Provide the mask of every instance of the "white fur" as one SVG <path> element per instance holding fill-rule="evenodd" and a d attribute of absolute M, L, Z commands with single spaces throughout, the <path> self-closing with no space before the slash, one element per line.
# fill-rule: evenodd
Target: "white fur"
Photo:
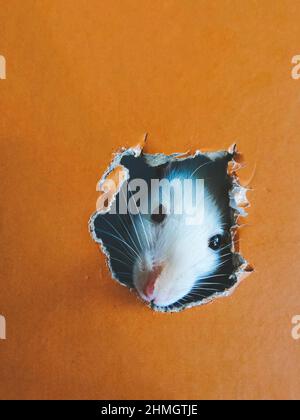
<path fill-rule="evenodd" d="M 133 277 L 134 284 L 140 296 L 147 301 L 151 300 L 143 293 L 149 273 L 157 266 L 163 267 L 157 279 L 152 300 L 155 305 L 165 307 L 175 303 L 191 292 L 197 281 L 214 273 L 220 258 L 218 252 L 212 250 L 209 246 L 209 240 L 215 235 L 223 233 L 222 226 L 222 218 L 219 210 L 213 199 L 206 190 L 204 198 L 204 207 L 203 222 L 199 224 L 190 224 L 191 209 L 188 210 L 188 215 L 168 214 L 163 222 L 159 224 L 153 223 L 149 215 L 141 215 L 135 216 L 135 221 L 139 238 L 143 246 L 143 251 L 134 264 Z M 193 211 L 193 216 L 197 218 L 201 209 L 199 207 Z M 164 206 L 164 196 L 160 203 Z"/>

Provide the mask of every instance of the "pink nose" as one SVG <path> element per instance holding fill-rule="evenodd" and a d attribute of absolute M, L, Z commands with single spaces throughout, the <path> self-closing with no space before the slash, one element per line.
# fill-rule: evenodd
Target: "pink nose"
<path fill-rule="evenodd" d="M 155 288 L 157 280 L 162 270 L 162 266 L 158 266 L 154 268 L 153 271 L 149 272 L 148 275 L 144 288 L 143 292 L 147 299 L 151 301 L 154 297 Z"/>

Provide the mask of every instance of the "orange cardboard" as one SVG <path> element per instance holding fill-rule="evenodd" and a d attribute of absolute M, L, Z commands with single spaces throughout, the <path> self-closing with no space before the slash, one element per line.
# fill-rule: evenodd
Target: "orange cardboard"
<path fill-rule="evenodd" d="M 0 398 L 145 399 L 300 399 L 300 341 L 296 332 L 300 308 L 299 183 L 300 83 L 292 58 L 300 54 L 300 3 L 292 0 L 238 0 L 199 1 L 193 0 L 115 0 L 111 1 L 83 0 L 1 1 L 0 34 L 0 55 L 6 59 L 6 78 L 0 80 L 0 168 L 1 216 L 0 313 L 6 319 L 6 340 L 0 340 Z M 96 184 L 117 148 L 134 146 L 144 138 L 148 132 L 147 153 L 169 153 L 191 150 L 221 150 L 236 142 L 243 155 L 244 168 L 239 173 L 242 184 L 251 186 L 249 216 L 240 232 L 240 250 L 256 270 L 231 296 L 208 305 L 172 314 L 154 313 L 125 289 L 113 282 L 103 257 L 89 235 L 87 224 L 90 215 L 96 208 Z"/>

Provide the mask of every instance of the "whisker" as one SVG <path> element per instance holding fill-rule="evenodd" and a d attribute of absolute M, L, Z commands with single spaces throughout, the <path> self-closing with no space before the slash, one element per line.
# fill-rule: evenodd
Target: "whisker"
<path fill-rule="evenodd" d="M 118 217 L 123 227 L 126 231 L 130 239 L 132 244 L 135 248 L 137 252 L 141 252 L 140 251 L 137 246 L 135 241 L 133 239 L 129 231 L 126 226 L 125 222 L 124 222 L 119 214 L 117 214 Z"/>
<path fill-rule="evenodd" d="M 226 273 L 222 274 L 217 274 L 204 277 L 202 277 L 198 280 L 201 280 L 199 281 L 211 278 L 220 277 L 228 276 L 228 274 L 224 274 Z"/>
<path fill-rule="evenodd" d="M 199 285 L 192 289 L 193 290 L 213 290 L 217 292 L 219 291 L 219 289 L 208 287 L 207 288 L 205 284 L 204 287 L 200 287 L 202 286 L 201 282 Z M 223 283 L 219 283 L 220 287 L 222 284 Z M 218 285 L 218 283 L 215 284 Z"/>
<path fill-rule="evenodd" d="M 125 221 L 127 220 L 123 220 L 121 216 L 118 213 L 117 215 L 123 227 L 126 231 L 126 232 L 131 240 L 132 245 L 136 247 L 137 252 L 140 252 L 140 249 L 137 247 L 136 242 L 131 235 L 131 234 L 127 228 L 128 225 L 128 229 L 129 228 L 129 224 L 128 222 L 126 227 L 126 225 Z"/>
<path fill-rule="evenodd" d="M 119 259 L 114 257 L 110 257 L 110 260 L 113 260 L 118 262 L 122 264 L 127 267 L 128 267 L 128 263 L 126 263 L 123 261 Z"/>
<path fill-rule="evenodd" d="M 231 251 L 230 253 L 229 253 L 222 255 L 221 254 L 220 260 L 221 260 L 225 257 L 229 255 L 232 255 Z"/>
<path fill-rule="evenodd" d="M 221 277 L 228 276 L 228 274 L 218 274 L 214 275 L 203 277 L 197 280 L 197 283 L 192 287 L 191 291 L 196 290 L 200 287 L 204 285 L 214 285 L 218 286 L 218 285 L 222 286 L 222 283 L 208 282 L 201 282 L 201 279 L 205 280 L 206 279 L 218 277 Z M 179 289 L 178 292 L 181 292 L 185 290 L 186 289 Z"/>
<path fill-rule="evenodd" d="M 145 228 L 140 212 L 137 206 L 136 201 L 133 194 L 131 194 L 131 199 L 132 197 L 136 208 L 137 209 L 139 218 L 143 228 L 145 238 L 149 249 L 150 249 L 150 243 L 149 243 Z"/>
<path fill-rule="evenodd" d="M 111 223 L 106 219 L 104 217 L 104 221 L 108 223 L 117 234 L 119 238 L 125 240 L 125 238 L 121 236 L 120 232 L 111 224 L 113 223 Z M 138 251 L 140 250 L 136 249 L 138 253 Z M 121 221 L 121 218 L 120 219 Z M 134 243 L 133 244 L 134 246 Z"/>
<path fill-rule="evenodd" d="M 201 282 L 200 285 L 222 285 L 222 283 L 216 282 L 218 283 L 214 282 Z M 197 285 L 193 286 L 196 287 L 197 287 Z"/>
<path fill-rule="evenodd" d="M 218 264 L 216 267 L 217 268 L 218 268 L 224 265 L 228 262 L 232 260 L 230 259 L 228 259 L 224 261 L 223 262 Z"/>
<path fill-rule="evenodd" d="M 186 273 L 186 274 L 190 272 L 192 270 L 199 264 L 203 261 L 204 261 L 205 258 L 202 258 L 200 259 L 194 264 L 190 267 L 189 268 L 187 272 Z M 215 268 L 217 268 L 225 264 L 225 263 L 230 261 L 232 259 L 226 259 L 228 260 L 224 261 L 216 266 Z M 229 253 L 227 254 L 226 254 L 220 258 L 221 260 L 226 256 L 230 255 L 233 253 Z"/>
<path fill-rule="evenodd" d="M 130 218 L 134 229 L 135 231 L 136 236 L 140 245 L 140 249 L 143 249 L 140 239 L 140 238 L 137 231 L 136 226 L 134 222 L 133 218 L 130 212 L 128 212 Z M 127 200 L 125 196 L 124 190 L 122 188 L 121 190 L 123 195 L 127 203 Z"/>
<path fill-rule="evenodd" d="M 238 240 L 229 242 L 231 243 L 221 248 L 219 251 L 221 251 L 233 245 L 234 244 L 235 244 L 241 241 L 241 239 Z"/>
<path fill-rule="evenodd" d="M 114 238 L 124 244 L 131 249 L 140 261 L 141 261 L 141 259 L 140 257 L 132 247 L 125 241 L 120 237 L 112 234 L 112 233 L 105 231 L 101 229 L 97 229 L 96 228 L 97 232 L 102 232 L 102 233 Z"/>
<path fill-rule="evenodd" d="M 201 165 L 193 171 L 193 173 L 189 176 L 192 177 L 193 177 L 194 174 L 203 167 L 209 164 L 213 163 L 213 161 L 209 161 Z"/>
<path fill-rule="evenodd" d="M 205 290 L 209 291 L 220 292 L 220 290 L 215 288 L 201 287 L 193 289 L 198 291 L 199 290 L 200 290 L 207 291 Z"/>
<path fill-rule="evenodd" d="M 106 249 L 108 247 L 113 249 L 123 255 L 129 261 L 134 264 L 134 262 L 135 262 L 133 258 L 134 256 L 130 253 L 126 253 L 122 251 L 118 248 L 117 248 L 110 244 L 105 245 Z"/>
<path fill-rule="evenodd" d="M 207 296 L 200 293 L 190 293 L 186 295 L 185 300 L 185 301 L 189 301 L 189 296 L 193 296 L 197 298 L 199 297 L 204 298 L 208 297 Z"/>

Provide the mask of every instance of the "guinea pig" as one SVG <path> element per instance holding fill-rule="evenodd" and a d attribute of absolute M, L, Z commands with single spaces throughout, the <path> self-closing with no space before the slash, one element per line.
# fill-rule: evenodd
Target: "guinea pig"
<path fill-rule="evenodd" d="M 124 285 L 136 291 L 139 297 L 157 311 L 176 311 L 202 302 L 232 287 L 236 281 L 234 274 L 234 259 L 231 229 L 234 223 L 234 213 L 230 206 L 229 193 L 232 186 L 231 177 L 227 174 L 228 162 L 234 157 L 229 152 L 220 155 L 198 154 L 193 157 L 179 158 L 172 157 L 160 160 L 151 159 L 151 155 L 142 154 L 138 157 L 130 155 L 123 156 L 120 163 L 128 172 L 129 181 L 142 180 L 147 187 L 144 192 L 135 197 L 132 190 L 121 188 L 115 199 L 117 209 L 123 200 L 127 205 L 131 199 L 131 211 L 123 212 L 97 214 L 91 221 L 91 229 L 101 243 L 108 257 L 111 270 L 115 278 Z M 183 193 L 175 196 L 174 189 L 162 189 L 162 181 L 174 185 L 181 185 Z M 196 183 L 201 181 L 201 192 L 197 198 Z M 141 202 L 146 199 L 147 205 L 141 211 Z"/>

